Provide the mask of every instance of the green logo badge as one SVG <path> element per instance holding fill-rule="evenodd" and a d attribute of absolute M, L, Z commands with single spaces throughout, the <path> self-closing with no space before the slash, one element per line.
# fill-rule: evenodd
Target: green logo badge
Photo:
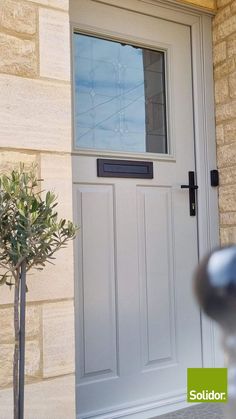
<path fill-rule="evenodd" d="M 189 368 L 187 374 L 187 401 L 191 403 L 209 403 L 213 402 L 226 403 L 228 399 L 228 389 L 227 368 Z"/>

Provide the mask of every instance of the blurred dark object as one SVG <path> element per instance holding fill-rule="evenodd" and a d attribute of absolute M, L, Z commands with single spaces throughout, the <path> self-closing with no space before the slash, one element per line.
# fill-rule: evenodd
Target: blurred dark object
<path fill-rule="evenodd" d="M 227 410 L 226 414 L 229 419 L 236 419 L 236 246 L 232 245 L 215 250 L 202 261 L 196 271 L 194 281 L 195 293 L 199 303 L 205 313 L 219 324 L 222 330 L 223 346 L 225 353 L 226 366 L 228 367 L 228 396 L 229 400 L 227 404 Z"/>
<path fill-rule="evenodd" d="M 225 331 L 232 332 L 236 331 L 236 246 L 227 246 L 229 247 L 219 248 L 214 251 L 203 260 L 196 272 L 195 279 L 195 292 L 199 302 L 205 313 L 219 323 L 225 330 Z"/>

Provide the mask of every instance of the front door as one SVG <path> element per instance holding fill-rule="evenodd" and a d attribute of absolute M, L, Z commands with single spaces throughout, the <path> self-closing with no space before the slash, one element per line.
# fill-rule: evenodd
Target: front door
<path fill-rule="evenodd" d="M 189 183 L 189 172 L 195 172 L 191 59 L 191 36 L 189 27 L 149 16 L 85 1 L 79 1 L 81 21 L 87 20 L 91 27 L 100 28 L 90 32 L 81 32 L 79 22 L 73 36 L 75 103 L 75 144 L 74 167 L 75 211 L 80 230 L 76 254 L 78 295 L 77 326 L 77 366 L 78 418 L 128 417 L 133 412 L 144 412 L 140 418 L 151 418 L 150 406 L 158 406 L 183 399 L 186 389 L 186 367 L 202 367 L 200 313 L 194 300 L 192 290 L 192 274 L 198 260 L 197 221 L 197 206 L 189 203 L 189 189 L 180 187 Z"/>

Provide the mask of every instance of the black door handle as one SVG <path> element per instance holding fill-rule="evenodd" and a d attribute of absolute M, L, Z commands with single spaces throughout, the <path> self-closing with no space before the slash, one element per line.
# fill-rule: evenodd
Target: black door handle
<path fill-rule="evenodd" d="M 189 176 L 189 184 L 187 185 L 181 185 L 181 188 L 184 189 L 189 189 L 189 202 L 190 216 L 195 216 L 196 214 L 196 196 L 195 192 L 198 188 L 198 185 L 195 185 L 195 174 L 193 171 L 189 171 L 191 172 L 188 172 Z"/>
<path fill-rule="evenodd" d="M 198 185 L 192 185 L 194 186 L 190 185 L 181 185 L 181 188 L 184 189 L 190 189 L 194 190 L 198 189 Z"/>

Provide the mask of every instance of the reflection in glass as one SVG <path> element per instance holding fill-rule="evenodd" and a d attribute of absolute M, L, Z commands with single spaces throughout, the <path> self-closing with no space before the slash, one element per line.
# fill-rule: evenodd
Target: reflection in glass
<path fill-rule="evenodd" d="M 75 90 L 75 123 L 76 147 L 82 148 L 119 151 L 126 152 L 140 152 L 167 153 L 166 110 L 165 96 L 164 53 L 135 47 L 128 45 L 79 34 L 74 34 Z"/>

